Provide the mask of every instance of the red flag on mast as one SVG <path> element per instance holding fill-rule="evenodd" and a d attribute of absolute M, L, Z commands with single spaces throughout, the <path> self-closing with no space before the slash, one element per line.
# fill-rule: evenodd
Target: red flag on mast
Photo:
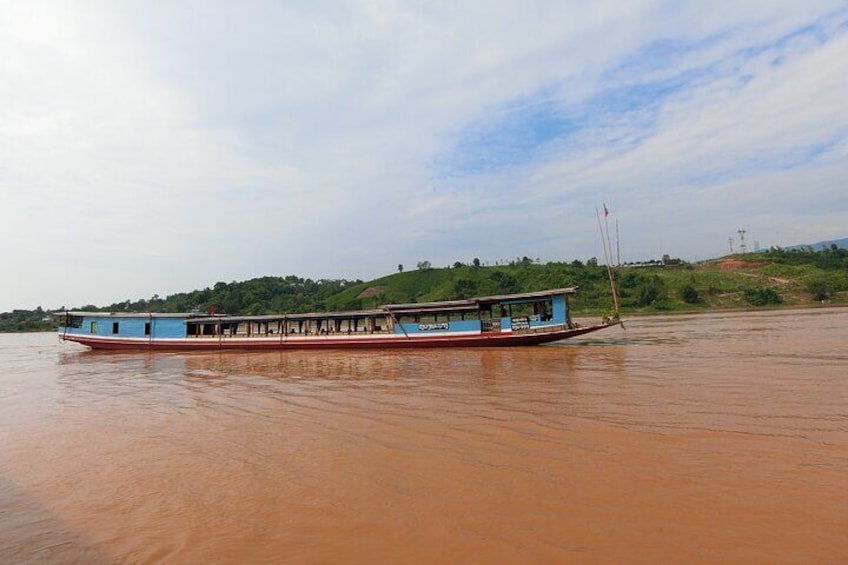
<path fill-rule="evenodd" d="M 603 206 L 605 214 L 605 218 L 608 217 L 609 213 L 609 209 L 608 211 L 606 204 L 604 202 Z"/>

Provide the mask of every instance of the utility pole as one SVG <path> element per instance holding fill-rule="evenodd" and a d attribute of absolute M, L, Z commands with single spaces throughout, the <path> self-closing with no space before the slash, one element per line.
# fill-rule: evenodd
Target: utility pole
<path fill-rule="evenodd" d="M 738 233 L 740 237 L 740 242 L 739 246 L 740 250 L 740 253 L 744 254 L 747 252 L 747 248 L 744 237 L 747 230 L 743 229 L 738 229 Z"/>
<path fill-rule="evenodd" d="M 734 254 L 734 241 L 732 237 L 729 237 L 728 241 L 730 250 L 730 254 Z"/>

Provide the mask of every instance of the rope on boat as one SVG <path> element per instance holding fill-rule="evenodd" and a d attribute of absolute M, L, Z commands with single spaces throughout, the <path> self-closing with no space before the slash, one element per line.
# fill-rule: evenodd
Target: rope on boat
<path fill-rule="evenodd" d="M 602 242 L 605 259 L 611 290 L 612 296 L 614 303 L 614 311 L 611 319 L 615 320 L 619 318 L 619 302 L 617 290 L 615 285 L 610 256 L 612 255 L 608 238 L 604 238 L 604 231 L 601 222 L 600 213 L 596 208 L 596 213 Z M 605 220 L 609 213 L 605 205 L 604 204 L 605 216 Z M 608 223 L 607 225 L 607 234 L 608 232 Z"/>
<path fill-rule="evenodd" d="M 409 335 L 403 326 L 390 310 L 384 307 L 381 309 L 383 310 L 389 315 L 396 325 L 398 325 L 407 339 L 411 337 Z"/>

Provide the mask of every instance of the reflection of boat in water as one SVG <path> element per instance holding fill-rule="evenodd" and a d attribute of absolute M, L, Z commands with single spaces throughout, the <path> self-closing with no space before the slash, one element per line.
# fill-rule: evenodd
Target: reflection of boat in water
<path fill-rule="evenodd" d="M 239 316 L 192 314 L 76 312 L 60 312 L 60 338 L 98 349 L 164 349 L 177 350 L 262 349 L 266 350 L 431 347 L 467 347 L 531 345 L 555 341 L 589 333 L 619 324 L 617 319 L 583 327 L 573 322 L 569 313 L 568 296 L 577 293 L 576 287 L 536 292 L 437 302 L 386 305 L 372 310 L 254 316 Z"/>

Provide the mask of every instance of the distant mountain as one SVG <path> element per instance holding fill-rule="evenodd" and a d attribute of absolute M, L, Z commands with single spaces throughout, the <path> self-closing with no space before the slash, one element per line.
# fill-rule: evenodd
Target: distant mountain
<path fill-rule="evenodd" d="M 797 249 L 806 249 L 811 246 L 815 250 L 819 250 L 825 248 L 830 248 L 833 243 L 839 248 L 848 249 L 848 238 L 841 238 L 843 239 L 822 241 L 810 244 L 803 244 L 791 246 L 784 248 L 788 250 Z"/>

